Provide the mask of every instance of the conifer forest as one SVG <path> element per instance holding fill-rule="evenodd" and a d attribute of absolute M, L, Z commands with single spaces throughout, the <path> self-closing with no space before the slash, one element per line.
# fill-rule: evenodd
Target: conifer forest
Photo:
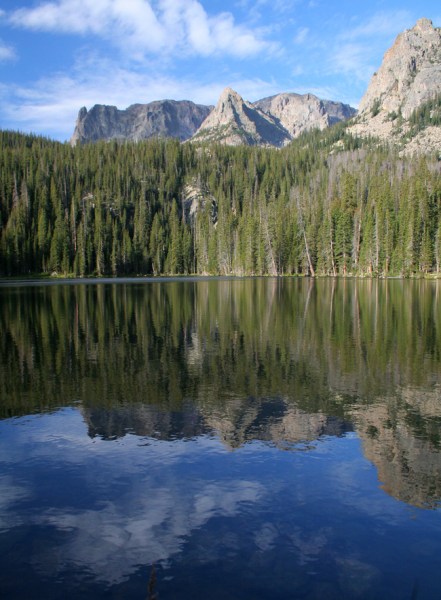
<path fill-rule="evenodd" d="M 72 147 L 46 138 L 6 131 L 0 132 L 0 276 L 19 276 L 42 274 L 85 277 L 92 276 L 162 275 L 180 274 L 253 275 L 409 276 L 441 273 L 441 161 L 438 155 L 403 156 L 390 147 L 352 137 L 343 125 L 337 125 L 324 132 L 309 132 L 281 150 L 252 147 L 182 144 L 175 140 L 152 140 L 136 143 L 100 142 Z"/>

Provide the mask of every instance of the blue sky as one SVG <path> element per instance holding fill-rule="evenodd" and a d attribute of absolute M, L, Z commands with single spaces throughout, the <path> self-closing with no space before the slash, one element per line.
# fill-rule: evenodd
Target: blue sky
<path fill-rule="evenodd" d="M 250 102 L 280 92 L 314 93 L 322 98 L 343 101 L 356 107 L 371 77 L 398 33 L 413 26 L 418 18 L 427 17 L 437 26 L 441 26 L 441 7 L 439 0 L 363 2 L 324 0 L 0 0 L 0 128 L 38 133 L 63 141 L 71 136 L 79 109 L 83 106 L 90 108 L 95 104 L 112 104 L 124 109 L 131 104 L 169 98 L 178 100 L 187 99 L 204 104 L 215 104 L 222 89 L 229 85 Z"/>

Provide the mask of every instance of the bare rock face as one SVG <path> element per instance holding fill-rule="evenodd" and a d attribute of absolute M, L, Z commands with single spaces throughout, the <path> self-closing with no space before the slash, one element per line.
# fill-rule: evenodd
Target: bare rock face
<path fill-rule="evenodd" d="M 183 189 L 181 200 L 184 215 L 186 223 L 194 224 L 195 221 L 198 214 L 201 210 L 206 210 L 208 204 L 209 208 L 212 225 L 217 225 L 218 205 L 216 199 L 204 185 L 203 187 L 199 181 L 195 180 L 194 181 L 185 185 Z"/>
<path fill-rule="evenodd" d="M 299 136 L 302 132 L 317 128 L 322 130 L 338 122 L 347 120 L 356 114 L 356 110 L 348 105 L 342 103 L 319 99 L 314 94 L 306 94 L 302 95 L 293 93 L 283 93 L 271 97 L 265 98 L 254 103 L 253 105 L 265 113 L 277 118 L 279 122 L 289 134 L 292 139 Z"/>
<path fill-rule="evenodd" d="M 213 108 L 210 106 L 198 105 L 188 101 L 163 100 L 144 104 L 135 104 L 124 110 L 119 110 L 116 106 L 96 105 L 89 111 L 83 107 L 79 113 L 74 133 L 71 139 L 71 144 L 92 142 L 99 140 L 109 140 L 113 139 L 138 141 L 155 137 L 172 137 L 183 141 L 189 139 L 195 132 Z"/>
<path fill-rule="evenodd" d="M 441 29 L 435 28 L 430 20 L 424 18 L 419 20 L 413 28 L 398 35 L 392 47 L 386 52 L 380 69 L 373 76 L 359 107 L 359 124 L 354 127 L 354 132 L 363 135 L 374 135 L 384 138 L 394 136 L 394 122 L 398 116 L 404 120 L 408 119 L 414 110 L 441 93 Z"/>
<path fill-rule="evenodd" d="M 215 108 L 205 120 L 191 140 L 196 141 L 216 142 L 235 146 L 239 145 L 282 146 L 289 142 L 290 138 L 288 133 L 273 116 L 266 114 L 259 109 L 243 99 L 239 94 L 230 88 L 226 88 L 222 93 Z"/>

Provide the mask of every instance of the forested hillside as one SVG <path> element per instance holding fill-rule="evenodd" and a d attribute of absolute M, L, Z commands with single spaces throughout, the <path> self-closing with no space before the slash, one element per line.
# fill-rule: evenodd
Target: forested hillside
<path fill-rule="evenodd" d="M 207 146 L 159 140 L 134 143 L 101 142 L 73 147 L 38 137 L 0 131 L 0 275 L 51 273 L 82 276 L 203 273 L 216 274 L 402 275 L 441 272 L 441 163 L 437 157 L 401 158 L 391 149 L 359 141 L 348 134 L 344 126 L 339 125 L 323 133 L 306 134 L 282 150 L 244 147 Z"/>

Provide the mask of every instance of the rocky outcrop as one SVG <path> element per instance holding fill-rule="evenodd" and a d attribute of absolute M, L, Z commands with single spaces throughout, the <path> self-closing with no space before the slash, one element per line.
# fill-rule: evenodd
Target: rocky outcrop
<path fill-rule="evenodd" d="M 213 142 L 236 146 L 241 145 L 273 146 L 280 147 L 291 141 L 288 133 L 276 118 L 263 112 L 258 108 L 246 101 L 236 92 L 230 88 L 226 88 L 222 93 L 215 108 L 204 121 L 191 140 L 196 141 Z"/>
<path fill-rule="evenodd" d="M 397 139 L 408 130 L 408 119 L 415 110 L 441 93 L 441 29 L 435 28 L 430 20 L 424 18 L 419 20 L 413 28 L 398 35 L 393 45 L 385 54 L 381 67 L 373 76 L 367 90 L 360 103 L 358 122 L 352 129 L 354 134 L 377 136 L 381 138 Z"/>
<path fill-rule="evenodd" d="M 184 218 L 187 223 L 194 225 L 197 215 L 201 211 L 209 210 L 211 223 L 215 226 L 217 224 L 218 208 L 217 202 L 215 198 L 205 186 L 202 186 L 200 182 L 196 181 L 192 181 L 184 186 L 181 200 Z"/>
<path fill-rule="evenodd" d="M 265 113 L 276 118 L 288 133 L 291 139 L 297 137 L 304 132 L 316 128 L 322 130 L 339 122 L 347 120 L 357 114 L 355 109 L 346 104 L 326 100 L 322 100 L 312 94 L 306 94 L 302 95 L 293 93 L 283 93 L 257 101 L 252 105 Z"/>
<path fill-rule="evenodd" d="M 162 100 L 144 104 L 135 104 L 124 110 L 119 110 L 116 106 L 96 105 L 88 111 L 85 107 L 80 109 L 74 133 L 71 139 L 72 145 L 100 140 L 128 140 L 137 141 L 157 137 L 165 137 L 176 138 L 182 141 L 189 139 L 196 131 L 213 108 L 209 106 L 199 105 L 189 101 Z"/>

